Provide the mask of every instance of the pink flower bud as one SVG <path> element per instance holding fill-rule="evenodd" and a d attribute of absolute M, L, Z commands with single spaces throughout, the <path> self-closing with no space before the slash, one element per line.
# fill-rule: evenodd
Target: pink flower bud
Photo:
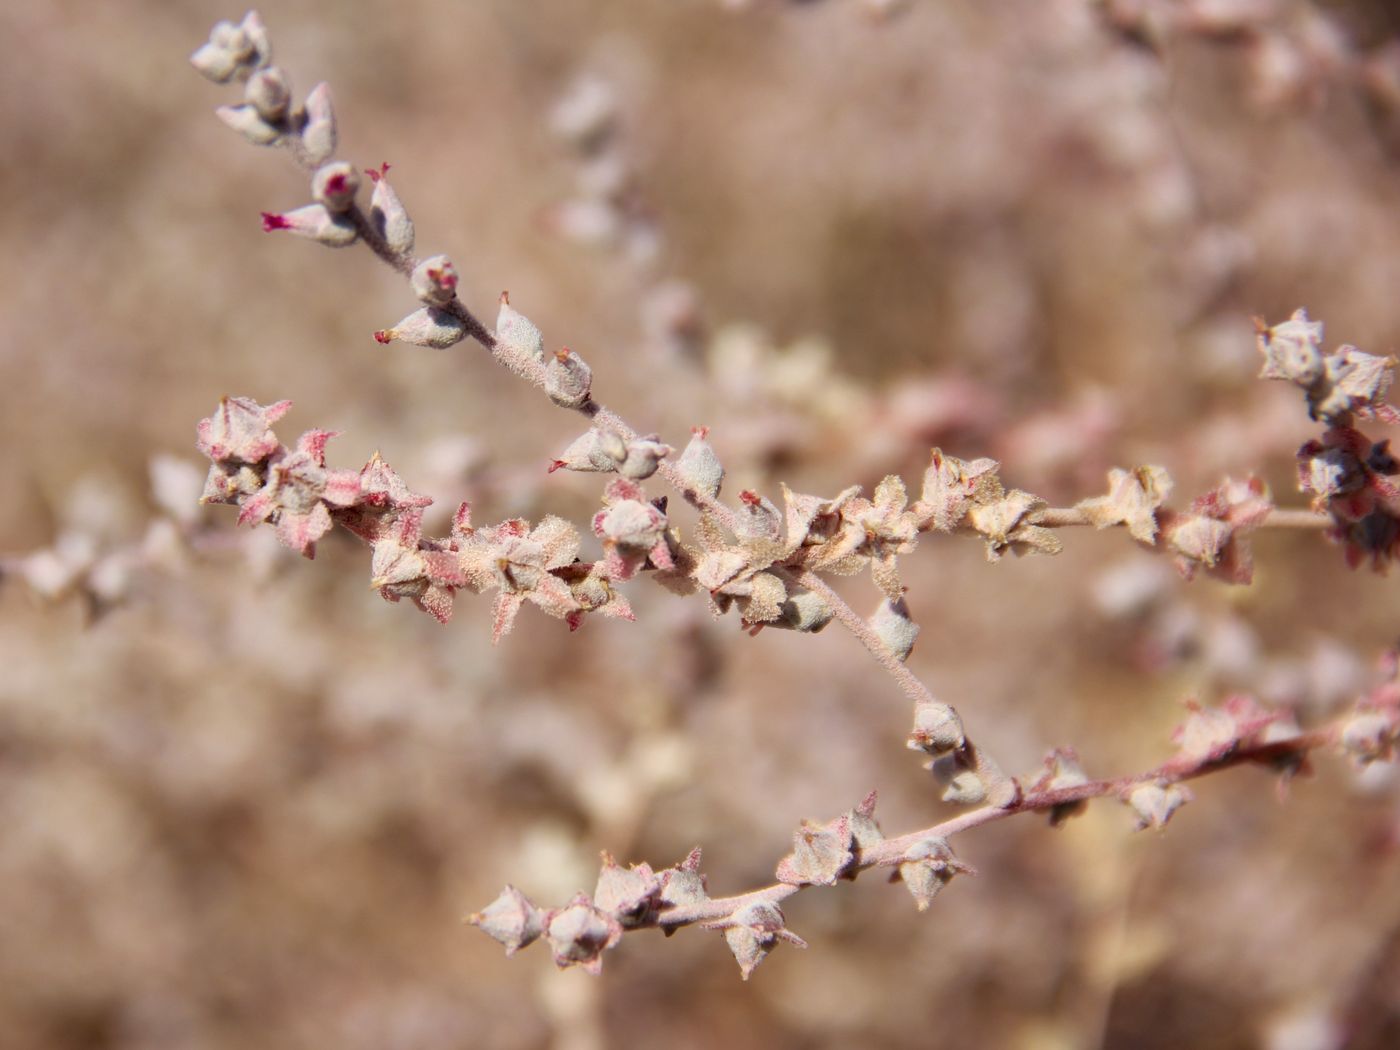
<path fill-rule="evenodd" d="M 300 132 L 303 149 L 309 162 L 316 165 L 325 164 L 334 154 L 337 143 L 337 130 L 330 88 L 324 82 L 317 85 L 308 95 L 304 104 L 305 123 Z"/>
<path fill-rule="evenodd" d="M 371 223 L 392 251 L 402 256 L 412 253 L 415 241 L 415 229 L 412 221 L 387 178 L 390 165 L 384 162 L 379 169 L 369 169 L 366 173 L 374 184 L 369 217 Z"/>
<path fill-rule="evenodd" d="M 392 328 L 374 333 L 375 339 L 384 344 L 397 340 L 416 345 L 442 349 L 448 348 L 466 339 L 466 328 L 460 320 L 448 312 L 432 307 L 425 307 L 407 316 Z"/>
<path fill-rule="evenodd" d="M 450 259 L 444 255 L 436 255 L 419 263 L 410 276 L 411 287 L 418 298 L 430 306 L 444 307 L 457 297 L 458 275 Z"/>
<path fill-rule="evenodd" d="M 358 235 L 353 223 L 344 215 L 333 214 L 320 204 L 310 204 L 286 213 L 261 213 L 264 232 L 284 230 L 331 247 L 344 247 L 353 243 Z"/>
<path fill-rule="evenodd" d="M 359 187 L 359 175 L 349 162 L 329 162 L 317 169 L 313 176 L 311 186 L 313 198 L 334 213 L 342 213 L 348 211 L 354 203 L 355 195 Z"/>

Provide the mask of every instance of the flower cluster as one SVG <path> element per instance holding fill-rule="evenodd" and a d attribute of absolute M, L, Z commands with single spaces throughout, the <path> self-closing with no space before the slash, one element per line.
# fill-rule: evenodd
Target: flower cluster
<path fill-rule="evenodd" d="M 1331 537 L 1342 544 L 1348 564 L 1355 567 L 1367 561 L 1380 572 L 1400 555 L 1400 464 L 1389 449 L 1389 439 L 1374 441 L 1355 426 L 1359 419 L 1372 419 L 1392 425 L 1400 423 L 1400 412 L 1384 400 L 1393 379 L 1394 358 L 1373 356 L 1346 344 L 1325 355 L 1322 350 L 1323 324 L 1311 321 L 1301 308 L 1287 321 L 1271 327 L 1258 323 L 1258 346 L 1264 361 L 1261 377 L 1289 381 L 1304 391 L 1310 416 L 1329 425 L 1320 438 L 1305 443 L 1297 453 L 1299 489 L 1312 495 L 1314 508 L 1332 518 Z"/>
<path fill-rule="evenodd" d="M 423 510 L 432 499 L 414 493 L 377 452 L 360 471 L 327 467 L 324 448 L 334 432 L 319 430 L 306 431 L 292 449 L 282 445 L 270 427 L 292 407 L 287 400 L 264 406 L 246 397 L 223 398 L 217 411 L 198 425 L 198 449 L 212 461 L 201 502 L 237 505 L 239 524 L 272 523 L 281 542 L 311 559 L 317 543 L 338 524 L 371 546 L 372 584 L 388 602 L 406 598 L 444 624 L 451 616 L 455 591 L 496 591 L 493 641 L 509 631 L 522 604 L 528 601 L 577 629 L 587 612 L 632 619 L 631 607 L 612 584 L 634 572 L 638 561 L 616 554 L 618 548 L 631 552 L 639 535 L 620 526 L 607 560 L 588 564 L 577 557 L 581 538 L 571 524 L 551 515 L 534 527 L 522 519 L 510 519 L 497 525 L 472 527 L 469 504 L 458 507 L 448 537 L 435 538 L 422 535 Z M 659 530 L 651 541 L 665 548 Z M 618 508 L 615 503 L 601 518 Z"/>

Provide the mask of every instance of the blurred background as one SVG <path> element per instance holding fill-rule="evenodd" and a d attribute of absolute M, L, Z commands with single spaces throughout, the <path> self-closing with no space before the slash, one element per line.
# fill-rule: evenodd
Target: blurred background
<path fill-rule="evenodd" d="M 584 523 L 598 503 L 599 478 L 543 471 L 579 428 L 468 345 L 437 353 L 370 338 L 416 307 L 404 285 L 369 256 L 261 233 L 257 214 L 304 204 L 306 183 L 283 153 L 249 147 L 211 114 L 238 92 L 206 83 L 186 63 L 214 21 L 243 13 L 208 2 L 50 0 L 0 9 L 0 194 L 0 430 L 1 550 L 12 570 L 0 594 L 0 1044 L 28 1048 L 592 1048 L 663 1039 L 674 1047 L 1382 1047 L 1400 1045 L 1400 792 L 1393 765 L 1359 773 L 1327 757 L 1281 801 L 1271 778 L 1248 768 L 1208 778 L 1164 833 L 1133 834 L 1129 812 L 1106 802 L 1056 832 L 1027 817 L 968 834 L 955 845 L 983 874 L 955 882 L 925 915 L 878 877 L 794 898 L 786 912 L 810 951 L 777 950 L 745 984 L 716 933 L 629 934 L 597 977 L 557 970 L 539 945 L 512 959 L 460 921 L 510 882 L 546 906 L 593 887 L 599 850 L 664 868 L 699 843 L 715 895 L 766 885 L 800 817 L 829 818 L 877 787 L 887 833 L 927 826 L 952 812 L 904 745 L 908 704 L 847 635 L 746 634 L 639 578 L 630 591 L 639 622 L 592 620 L 574 635 L 531 608 L 493 650 L 488 600 L 462 595 L 448 627 L 371 592 L 365 548 L 336 533 L 306 563 L 192 501 L 194 424 L 225 394 L 296 401 L 278 435 L 333 428 L 332 464 L 356 468 L 376 449 L 445 515 L 468 498 L 478 522 L 557 513 Z M 1384 355 L 1400 344 L 1400 18 L 1390 3 L 1283 0 L 910 0 L 906 3 L 679 0 L 321 0 L 261 6 L 298 98 L 321 79 L 334 87 L 344 156 L 363 168 L 388 161 L 425 253 L 448 252 L 487 321 L 501 289 L 558 344 L 585 355 L 604 401 L 677 446 L 701 423 L 730 472 L 727 490 L 834 492 L 899 471 L 916 486 L 931 447 L 1002 459 L 1004 479 L 1061 504 L 1103 491 L 1108 467 L 1158 461 L 1174 474 L 1178 507 L 1228 476 L 1263 475 L 1282 505 L 1298 506 L 1292 452 L 1315 432 L 1292 388 L 1258 382 L 1251 315 L 1277 322 L 1302 305 L 1340 342 Z M 1400 621 L 1397 590 L 1315 535 L 1261 534 L 1251 588 L 1184 581 L 1121 534 L 1081 531 L 1058 557 L 987 563 L 976 540 L 931 536 L 901 564 L 921 636 L 910 663 L 1011 772 L 1031 772 L 1051 747 L 1074 745 L 1091 776 L 1140 770 L 1165 758 L 1183 699 L 1246 690 L 1317 722 L 1367 689 Z M 840 582 L 856 609 L 875 608 L 876 590 L 864 576 Z"/>

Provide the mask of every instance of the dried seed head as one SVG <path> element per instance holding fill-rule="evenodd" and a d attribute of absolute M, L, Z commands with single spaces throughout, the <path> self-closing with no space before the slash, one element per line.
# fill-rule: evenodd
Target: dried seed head
<path fill-rule="evenodd" d="M 425 307 L 407 316 L 390 329 L 375 332 L 374 337 L 378 342 L 386 344 L 395 340 L 421 346 L 443 349 L 453 346 L 466 338 L 466 327 L 457 317 L 445 311 L 432 307 Z"/>
<path fill-rule="evenodd" d="M 454 266 L 446 255 L 435 255 L 419 263 L 410 276 L 411 287 L 419 300 L 430 306 L 443 307 L 456 299 L 459 279 Z"/>
<path fill-rule="evenodd" d="M 569 348 L 563 348 L 550 357 L 546 367 L 545 382 L 545 392 L 555 404 L 567 408 L 576 408 L 586 403 L 590 396 L 592 373 L 586 362 Z"/>
<path fill-rule="evenodd" d="M 342 213 L 348 211 L 354 203 L 354 199 L 359 187 L 359 174 L 347 161 L 325 163 L 313 174 L 311 186 L 313 198 L 334 213 Z"/>

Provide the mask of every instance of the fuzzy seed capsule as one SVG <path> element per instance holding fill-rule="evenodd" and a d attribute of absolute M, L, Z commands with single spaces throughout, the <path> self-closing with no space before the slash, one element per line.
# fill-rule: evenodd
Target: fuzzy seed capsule
<path fill-rule="evenodd" d="M 446 349 L 466 339 L 466 330 L 462 322 L 451 314 L 433 307 L 425 307 L 407 316 L 391 329 L 375 332 L 375 340 L 386 344 L 394 340 L 431 348 Z"/>
<path fill-rule="evenodd" d="M 436 255 L 425 260 L 418 265 L 411 274 L 410 282 L 415 295 L 423 302 L 431 306 L 446 306 L 457 297 L 458 275 L 450 259 L 444 255 Z"/>
<path fill-rule="evenodd" d="M 555 404 L 567 408 L 577 408 L 588 401 L 591 389 L 591 369 L 583 359 L 567 348 L 562 348 L 550 358 L 546 368 L 545 381 L 545 392 Z"/>
<path fill-rule="evenodd" d="M 284 213 L 261 213 L 264 232 L 284 230 L 331 247 L 344 247 L 356 241 L 357 232 L 353 224 L 344 215 L 333 215 L 321 204 L 312 204 Z"/>
<path fill-rule="evenodd" d="M 313 174 L 311 189 L 313 198 L 333 213 L 342 213 L 348 211 L 354 203 L 354 198 L 359 186 L 359 175 L 349 163 L 341 161 L 325 164 Z"/>

